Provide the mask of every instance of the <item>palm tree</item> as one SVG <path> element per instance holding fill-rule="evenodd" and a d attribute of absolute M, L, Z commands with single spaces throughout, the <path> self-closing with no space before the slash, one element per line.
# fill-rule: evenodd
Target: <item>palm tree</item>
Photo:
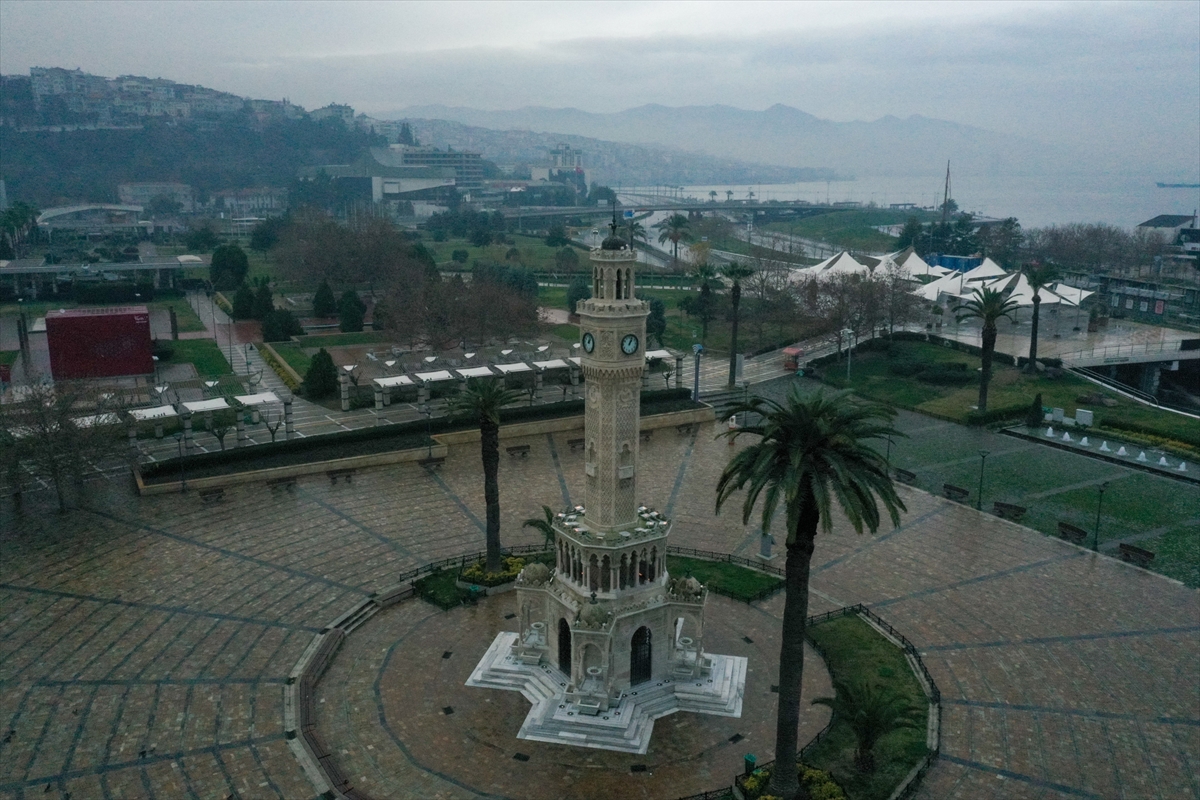
<path fill-rule="evenodd" d="M 645 227 L 641 223 L 631 219 L 628 224 L 630 235 L 631 245 L 633 240 L 647 241 L 647 233 Z"/>
<path fill-rule="evenodd" d="M 873 749 L 878 740 L 892 732 L 903 729 L 916 729 L 924 725 L 921 719 L 921 709 L 910 705 L 906 697 L 894 690 L 865 682 L 850 682 L 835 680 L 833 684 L 837 696 L 817 698 L 811 702 L 815 705 L 824 705 L 831 709 L 835 718 L 844 721 L 854 733 L 857 743 L 855 754 L 855 764 L 861 772 L 874 772 L 875 762 Z"/>
<path fill-rule="evenodd" d="M 715 302 L 712 291 L 713 285 L 716 281 L 717 273 L 714 267 L 706 262 L 702 262 L 693 269 L 692 278 L 700 284 L 700 294 L 694 307 L 697 314 L 701 316 L 702 326 L 701 345 L 706 344 L 707 334 L 709 323 L 713 316 Z"/>
<path fill-rule="evenodd" d="M 832 526 L 835 500 L 857 532 L 877 530 L 881 520 L 877 500 L 882 500 L 894 525 L 898 525 L 901 511 L 906 510 L 887 473 L 884 457 L 866 443 L 870 440 L 900 435 L 889 423 L 896 413 L 883 405 L 850 403 L 845 392 L 826 396 L 822 391 L 804 399 L 794 390 L 783 404 L 757 397 L 732 406 L 724 415 L 746 414 L 747 424 L 722 435 L 758 437 L 756 441 L 735 455 L 724 469 L 717 487 L 716 512 L 736 491 L 747 488 L 742 508 L 743 524 L 748 524 L 761 499 L 761 528 L 766 533 L 782 500 L 786 516 L 785 598 L 779 671 L 779 689 L 775 751 L 776 758 L 769 793 L 790 800 L 799 792 L 796 765 L 810 566 L 818 527 L 828 534 Z"/>
<path fill-rule="evenodd" d="M 486 515 L 485 543 L 487 572 L 499 572 L 501 568 L 500 521 L 498 478 L 499 452 L 499 416 L 502 408 L 520 399 L 522 395 L 518 391 L 506 389 L 501 381 L 476 378 L 470 378 L 465 388 L 450 400 L 449 409 L 450 414 L 473 417 L 478 420 L 481 434 L 481 453 L 484 471 L 484 487 Z"/>
<path fill-rule="evenodd" d="M 753 268 L 735 262 L 731 262 L 720 269 L 720 273 L 723 277 L 732 281 L 730 297 L 733 313 L 731 333 L 731 347 L 729 373 L 729 387 L 734 386 L 736 378 L 737 346 L 741 289 L 740 281 L 745 278 L 749 278 L 754 272 Z"/>
<path fill-rule="evenodd" d="M 734 191 L 732 190 L 726 190 L 727 200 L 727 202 L 732 202 Z"/>
<path fill-rule="evenodd" d="M 555 535 L 553 524 L 554 518 L 554 513 L 549 506 L 543 505 L 542 507 L 544 518 L 537 517 L 526 519 L 522 524 L 523 528 L 529 527 L 539 531 L 544 537 L 545 542 L 547 546 L 553 546 Z"/>
<path fill-rule="evenodd" d="M 954 309 L 959 322 L 973 317 L 982 320 L 982 364 L 978 405 L 979 412 L 986 411 L 988 391 L 991 375 L 991 369 L 997 334 L 997 322 L 1002 318 L 1013 320 L 1013 314 L 1018 306 L 1017 302 L 1006 298 L 998 291 L 988 288 L 974 290 L 972 299 Z"/>
<path fill-rule="evenodd" d="M 674 248 L 674 266 L 678 266 L 679 241 L 686 241 L 690 239 L 690 226 L 688 218 L 682 214 L 676 213 L 658 223 L 654 227 L 660 230 L 658 241 L 661 245 L 670 239 Z"/>
<path fill-rule="evenodd" d="M 716 199 L 718 194 L 714 189 L 709 191 L 710 202 L 716 203 Z"/>
<path fill-rule="evenodd" d="M 1037 343 L 1039 324 L 1039 316 L 1041 300 L 1040 291 L 1059 278 L 1058 270 L 1055 265 L 1032 262 L 1025 265 L 1022 270 L 1029 285 L 1033 292 L 1033 310 L 1031 320 L 1031 335 L 1027 371 L 1036 374 Z"/>

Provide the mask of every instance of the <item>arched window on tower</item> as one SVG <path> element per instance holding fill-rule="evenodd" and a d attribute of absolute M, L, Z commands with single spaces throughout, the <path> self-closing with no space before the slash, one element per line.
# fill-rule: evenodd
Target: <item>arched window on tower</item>
<path fill-rule="evenodd" d="M 628 555 L 622 554 L 619 567 L 619 589 L 625 589 L 628 584 Z"/>
<path fill-rule="evenodd" d="M 599 563 L 596 555 L 592 554 L 589 559 L 588 564 L 588 589 L 591 591 L 599 591 Z"/>
<path fill-rule="evenodd" d="M 601 564 L 601 590 L 607 592 L 612 590 L 612 563 L 609 555 L 606 554 L 603 558 Z"/>
<path fill-rule="evenodd" d="M 651 549 L 648 571 L 648 580 L 652 582 L 656 579 L 657 555 L 657 547 Z"/>

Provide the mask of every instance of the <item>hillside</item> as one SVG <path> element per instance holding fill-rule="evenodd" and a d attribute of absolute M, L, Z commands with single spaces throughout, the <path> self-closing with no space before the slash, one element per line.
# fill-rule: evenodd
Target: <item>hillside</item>
<path fill-rule="evenodd" d="M 409 107 L 395 113 L 396 118 L 440 119 L 505 131 L 515 130 L 595 137 L 616 142 L 677 148 L 718 158 L 753 157 L 755 161 L 794 167 L 819 167 L 843 174 L 893 176 L 938 174 L 950 159 L 959 174 L 1035 174 L 1073 169 L 1080 156 L 1046 144 L 947 121 L 915 116 L 902 119 L 890 115 L 870 122 L 836 122 L 824 120 L 794 108 L 778 104 L 763 111 L 750 111 L 721 105 L 673 107 L 650 104 L 614 113 L 591 113 L 572 108 L 562 109 L 531 107 L 502 111 L 429 105 Z"/>

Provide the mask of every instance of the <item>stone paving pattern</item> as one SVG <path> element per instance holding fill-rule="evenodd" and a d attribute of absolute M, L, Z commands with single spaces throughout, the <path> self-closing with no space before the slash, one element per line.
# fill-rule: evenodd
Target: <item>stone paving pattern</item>
<path fill-rule="evenodd" d="M 405 568 L 482 547 L 484 514 L 477 444 L 451 448 L 444 470 L 433 474 L 408 464 L 359 472 L 350 484 L 316 476 L 300 479 L 293 492 L 250 484 L 229 488 L 222 502 L 205 506 L 195 494 L 131 498 L 126 485 L 98 484 L 83 510 L 53 514 L 47 498 L 30 497 L 24 517 L 0 508 L 0 797 L 310 797 L 314 792 L 285 745 L 282 723 L 282 682 L 316 631 Z M 865 602 L 917 644 L 944 696 L 943 756 L 927 777 L 920 796 L 930 798 L 1033 797 L 1173 798 L 1200 797 L 1200 594 L 1170 580 L 916 490 L 900 489 L 909 509 L 900 528 L 859 537 L 840 519 L 831 535 L 819 536 L 814 560 L 812 612 Z M 749 555 L 757 550 L 758 532 L 732 508 L 714 517 L 712 490 L 731 450 L 710 425 L 689 436 L 661 429 L 643 446 L 640 476 L 643 499 L 676 519 L 674 544 Z M 568 451 L 569 433 L 530 437 L 528 459 L 502 458 L 500 479 L 505 543 L 534 543 L 540 536 L 519 526 L 543 505 L 581 499 L 582 454 Z M 564 767 L 535 758 L 503 764 L 532 783 L 561 780 Z M 467 737 L 448 737 L 451 756 L 473 764 L 489 746 Z M 408 796 L 429 797 L 441 778 L 426 772 Z M 778 596 L 762 605 L 763 620 L 781 613 Z M 770 760 L 770 743 L 758 741 L 744 748 Z M 418 615 L 431 609 L 416 600 L 397 613 Z M 687 715 L 661 721 L 656 739 Z"/>

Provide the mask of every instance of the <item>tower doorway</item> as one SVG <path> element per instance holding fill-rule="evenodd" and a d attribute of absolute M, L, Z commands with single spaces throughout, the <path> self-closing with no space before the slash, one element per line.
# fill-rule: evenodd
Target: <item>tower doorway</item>
<path fill-rule="evenodd" d="M 642 626 L 632 636 L 630 677 L 631 685 L 636 685 L 650 680 L 652 673 L 652 650 L 651 631 L 648 627 Z"/>
<path fill-rule="evenodd" d="M 569 623 L 564 618 L 560 618 L 558 629 L 558 664 L 560 671 L 570 679 L 572 666 L 572 655 L 571 632 Z"/>

